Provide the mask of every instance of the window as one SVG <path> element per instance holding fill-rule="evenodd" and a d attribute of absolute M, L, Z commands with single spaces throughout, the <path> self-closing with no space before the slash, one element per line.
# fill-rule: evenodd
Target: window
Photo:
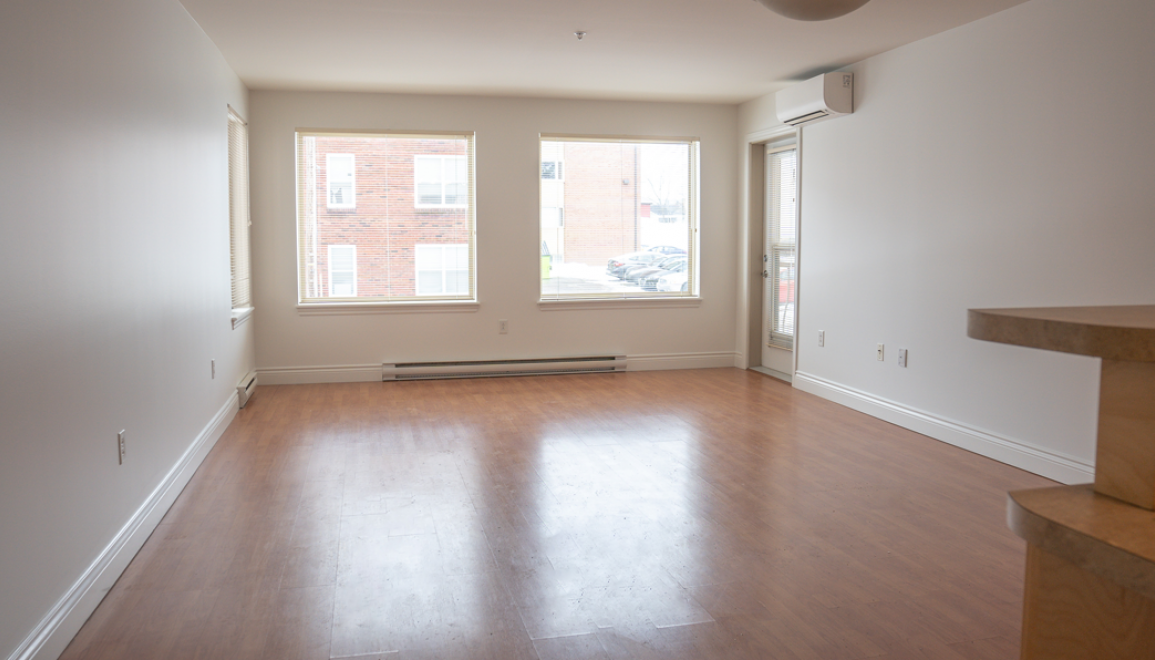
<path fill-rule="evenodd" d="M 475 301 L 475 219 L 472 134 L 425 134 L 324 131 L 297 132 L 298 280 L 300 304 Z M 332 206 L 337 190 L 346 206 Z"/>
<path fill-rule="evenodd" d="M 438 207 L 466 207 L 467 183 L 467 164 L 464 156 L 416 156 L 414 165 L 416 190 L 415 199 L 417 208 Z"/>
<path fill-rule="evenodd" d="M 356 263 L 356 245 L 328 245 L 329 297 L 356 297 L 357 286 Z"/>
<path fill-rule="evenodd" d="M 415 245 L 416 251 L 415 255 L 417 279 L 417 291 L 419 295 L 459 295 L 467 292 L 469 281 L 468 260 L 469 246 L 465 244 L 419 245 Z"/>
<path fill-rule="evenodd" d="M 697 296 L 698 248 L 698 141 L 694 139 L 650 139 L 541 136 L 540 227 L 542 248 L 541 297 L 543 301 L 573 299 L 608 299 Z M 678 263 L 685 276 L 673 292 L 657 287 L 656 283 Z"/>
<path fill-rule="evenodd" d="M 563 162 L 556 160 L 545 161 L 544 159 L 541 164 L 541 178 L 544 180 L 562 180 L 564 171 L 563 166 Z"/>
<path fill-rule="evenodd" d="M 355 159 L 353 154 L 337 154 L 331 153 L 326 155 L 326 163 L 327 207 L 333 209 L 350 209 L 355 208 L 355 189 L 354 185 L 355 169 Z"/>
<path fill-rule="evenodd" d="M 798 155 L 796 143 L 770 145 L 767 151 L 766 171 L 768 180 L 766 207 L 767 218 L 766 255 L 768 287 L 766 299 L 770 344 L 790 347 L 793 343 L 795 313 L 797 222 L 797 187 Z"/>
<path fill-rule="evenodd" d="M 248 145 L 247 125 L 233 109 L 228 107 L 228 171 L 229 193 L 230 245 L 231 298 L 232 308 L 237 311 L 251 309 L 250 224 Z M 234 327 L 239 319 L 234 311 Z"/>

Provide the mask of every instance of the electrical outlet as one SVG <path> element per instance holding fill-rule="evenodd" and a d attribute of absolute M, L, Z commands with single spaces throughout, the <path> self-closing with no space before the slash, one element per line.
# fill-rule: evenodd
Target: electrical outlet
<path fill-rule="evenodd" d="M 824 347 L 825 339 L 825 330 L 818 330 L 818 347 Z"/>
<path fill-rule="evenodd" d="M 877 361 L 884 361 L 884 344 L 880 342 L 877 346 Z"/>
<path fill-rule="evenodd" d="M 508 334 L 508 320 L 499 320 L 499 334 Z"/>
<path fill-rule="evenodd" d="M 117 434 L 118 452 L 118 464 L 123 464 L 126 453 L 126 433 L 124 429 Z"/>
<path fill-rule="evenodd" d="M 906 368 L 907 366 L 907 349 L 903 348 L 898 349 L 898 357 L 897 362 L 899 367 Z"/>
<path fill-rule="evenodd" d="M 215 379 L 215 359 L 214 359 L 210 361 L 211 367 L 211 375 L 212 379 Z"/>

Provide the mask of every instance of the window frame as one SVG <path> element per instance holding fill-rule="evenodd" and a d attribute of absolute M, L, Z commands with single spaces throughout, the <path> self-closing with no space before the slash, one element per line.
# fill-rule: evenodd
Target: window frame
<path fill-rule="evenodd" d="M 438 171 L 443 178 L 445 170 L 444 165 L 446 160 L 453 160 L 455 163 L 460 160 L 464 160 L 468 156 L 447 154 L 445 155 L 415 155 L 413 168 L 414 208 L 421 209 L 456 209 L 465 208 L 469 206 L 468 198 L 465 204 L 450 204 L 445 202 L 446 196 L 446 186 L 450 185 L 442 178 L 438 183 L 440 187 L 440 203 L 430 204 L 421 202 L 420 188 L 422 181 L 418 179 L 417 173 L 418 169 L 417 162 L 421 160 L 428 160 L 437 159 L 439 163 Z M 466 163 L 467 171 L 466 177 L 467 197 L 469 193 L 468 188 L 468 163 Z M 456 172 L 457 168 L 452 168 Z"/>
<path fill-rule="evenodd" d="M 688 292 L 666 292 L 660 291 L 598 292 L 546 295 L 538 281 L 539 308 L 545 310 L 650 307 L 684 307 L 700 305 L 701 297 L 700 205 L 701 189 L 701 140 L 697 137 L 675 136 L 593 135 L 540 133 L 539 137 L 538 160 L 539 185 L 538 216 L 544 209 L 544 185 L 564 179 L 548 179 L 541 176 L 541 164 L 547 162 L 565 163 L 565 158 L 542 160 L 543 144 L 549 142 L 578 142 L 612 144 L 686 144 L 689 148 L 687 210 L 687 274 Z M 563 206 L 556 207 L 565 220 L 560 226 L 573 227 L 573 219 L 566 214 Z M 547 241 L 540 221 L 538 221 L 539 245 Z M 573 172 L 562 172 L 567 176 Z"/>
<path fill-rule="evenodd" d="M 356 155 L 351 153 L 327 153 L 326 158 L 326 205 L 328 209 L 349 210 L 356 208 Z M 332 163 L 335 157 L 343 158 L 347 157 L 350 162 L 349 173 L 349 188 L 350 202 L 332 203 L 332 175 L 333 168 Z"/>
<path fill-rule="evenodd" d="M 428 131 L 373 129 L 341 129 L 297 127 L 295 131 L 295 179 L 297 250 L 297 311 L 303 315 L 328 315 L 427 312 L 474 312 L 478 310 L 476 200 L 476 134 L 472 131 Z M 446 154 L 465 158 L 465 204 L 439 207 L 464 212 L 464 236 L 469 246 L 468 294 L 444 297 L 408 295 L 359 296 L 355 299 L 319 297 L 308 297 L 308 291 L 322 291 L 321 273 L 317 272 L 317 247 L 315 235 L 318 212 L 323 209 L 316 179 L 316 148 L 309 145 L 308 138 L 347 138 L 461 140 L 465 142 L 465 154 Z"/>
<path fill-rule="evenodd" d="M 227 175 L 228 183 L 231 317 L 231 324 L 234 329 L 248 319 L 253 311 L 251 265 L 251 212 L 249 182 L 248 130 L 246 121 L 230 105 L 226 105 L 227 115 Z"/>

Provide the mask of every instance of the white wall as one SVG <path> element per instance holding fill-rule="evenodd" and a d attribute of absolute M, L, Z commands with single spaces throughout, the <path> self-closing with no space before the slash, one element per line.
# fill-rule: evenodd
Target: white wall
<path fill-rule="evenodd" d="M 514 358 L 566 355 L 622 354 L 652 358 L 637 364 L 652 368 L 733 365 L 735 335 L 733 257 L 736 250 L 736 107 L 724 105 L 610 102 L 377 94 L 300 93 L 254 91 L 251 95 L 255 289 L 258 363 L 264 383 L 326 380 L 379 380 L 382 361 Z M 400 313 L 317 316 L 301 316 L 296 308 L 294 132 L 296 127 L 329 128 L 453 130 L 476 131 L 479 311 L 450 313 Z M 537 305 L 539 286 L 538 136 L 541 132 L 614 135 L 696 136 L 701 139 L 701 196 L 702 304 L 693 308 L 634 308 L 544 312 Z M 509 320 L 509 334 L 498 335 L 498 319 Z"/>
<path fill-rule="evenodd" d="M 1147 0 L 1035 0 L 996 15 L 855 64 L 856 114 L 803 129 L 802 253 L 797 386 L 1063 481 L 1089 480 L 1093 462 L 1098 380 L 1098 360 L 976 341 L 966 338 L 966 309 L 979 307 L 1134 304 L 1155 303 L 1155 220 L 1155 132 L 1145 118 L 1155 99 L 1146 71 L 1155 60 L 1155 5 Z M 740 132 L 752 132 L 771 123 L 772 105 L 764 102 L 743 107 Z M 896 366 L 897 348 L 910 349 L 910 368 Z M 875 361 L 875 344 L 887 344 L 886 362 Z M 826 348 L 817 348 L 817 330 L 826 330 Z"/>
<path fill-rule="evenodd" d="M 0 129 L 4 156 L 0 161 L 0 216 L 6 237 L 0 242 L 0 280 L 5 281 L 0 324 L 0 657 L 56 657 L 155 523 L 167 500 L 161 493 L 150 499 L 159 484 L 183 485 L 171 471 L 196 439 L 208 440 L 228 417 L 236 382 L 253 364 L 252 325 L 230 328 L 226 158 L 226 102 L 245 112 L 247 92 L 213 45 L 176 0 L 0 2 Z M 128 430 L 126 464 L 117 464 L 116 433 Z M 119 534 L 130 521 L 142 524 L 136 535 Z M 137 510 L 148 502 L 162 507 L 149 516 Z M 113 541 L 125 543 L 120 552 L 104 552 Z M 210 378 L 210 359 L 217 360 L 217 379 Z"/>

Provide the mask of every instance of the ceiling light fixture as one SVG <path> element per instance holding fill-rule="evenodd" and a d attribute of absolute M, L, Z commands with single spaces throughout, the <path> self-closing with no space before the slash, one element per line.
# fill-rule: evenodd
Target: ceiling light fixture
<path fill-rule="evenodd" d="M 577 31 L 573 33 L 579 41 L 583 39 L 586 35 L 586 31 Z"/>
<path fill-rule="evenodd" d="M 819 21 L 833 19 L 851 13 L 865 4 L 870 0 L 756 0 L 774 12 L 789 18 L 804 21 Z"/>

